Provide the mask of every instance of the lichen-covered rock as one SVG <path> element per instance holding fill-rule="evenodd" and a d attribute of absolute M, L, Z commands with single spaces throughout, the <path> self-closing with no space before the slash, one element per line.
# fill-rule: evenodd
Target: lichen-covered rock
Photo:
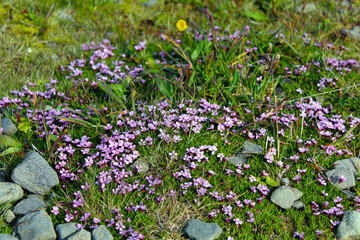
<path fill-rule="evenodd" d="M 11 179 L 25 189 L 31 192 L 36 194 L 43 195 L 47 194 L 53 186 L 59 184 L 59 179 L 55 170 L 51 168 L 45 159 L 38 153 L 34 151 L 31 151 L 26 154 L 24 159 L 13 171 L 11 175 Z"/>
<path fill-rule="evenodd" d="M 184 233 L 188 235 L 190 239 L 195 240 L 214 240 L 218 238 L 221 234 L 222 230 L 217 223 L 206 223 L 196 219 L 193 219 L 189 221 Z"/>
<path fill-rule="evenodd" d="M 294 203 L 296 201 L 300 199 L 303 195 L 303 193 L 295 188 L 287 186 L 279 186 L 272 194 L 270 200 L 275 204 L 284 209 L 290 209 Z"/>
<path fill-rule="evenodd" d="M 230 158 L 229 157 L 229 162 L 230 162 L 235 165 L 241 165 L 246 163 L 248 158 L 249 158 L 254 155 L 263 153 L 263 148 L 259 145 L 252 143 L 248 141 L 244 141 L 244 146 L 241 152 L 234 156 Z"/>
<path fill-rule="evenodd" d="M 113 240 L 113 237 L 110 232 L 105 226 L 101 225 L 100 226 L 93 230 L 92 233 L 92 240 Z"/>
<path fill-rule="evenodd" d="M 17 184 L 10 182 L 0 182 L 0 204 L 4 204 L 3 203 L 15 201 L 22 198 L 24 194 L 24 192 L 22 188 Z"/>
<path fill-rule="evenodd" d="M 17 128 L 16 127 L 9 118 L 5 117 L 1 119 L 1 124 L 3 129 L 3 133 L 6 135 L 11 135 L 16 133 L 17 132 Z"/>
<path fill-rule="evenodd" d="M 43 210 L 38 211 L 24 215 L 23 217 L 19 219 L 13 233 L 17 237 L 18 237 L 22 240 L 47 239 L 45 240 L 56 240 L 56 235 L 50 216 Z"/>
<path fill-rule="evenodd" d="M 346 210 L 344 214 L 342 220 L 339 225 L 337 231 L 337 239 L 340 240 L 347 240 L 360 239 L 360 214 L 358 211 L 354 211 Z"/>
<path fill-rule="evenodd" d="M 356 186 L 356 181 L 355 177 L 358 173 L 357 166 L 358 163 L 360 167 L 360 159 L 354 157 L 352 158 L 335 161 L 333 164 L 335 166 L 334 169 L 326 171 L 326 176 L 330 179 L 331 183 L 332 183 L 342 189 L 347 189 Z M 346 179 L 345 181 L 341 182 L 340 181 L 341 176 L 345 177 Z"/>
<path fill-rule="evenodd" d="M 24 215 L 31 212 L 40 210 L 46 207 L 46 205 L 45 203 L 39 195 L 29 195 L 27 198 L 22 200 L 18 203 L 17 203 L 13 209 L 13 212 L 17 215 Z"/>

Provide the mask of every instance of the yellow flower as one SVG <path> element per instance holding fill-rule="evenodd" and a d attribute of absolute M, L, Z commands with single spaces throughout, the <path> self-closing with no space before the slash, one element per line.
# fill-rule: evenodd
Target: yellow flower
<path fill-rule="evenodd" d="M 186 21 L 185 21 L 181 19 L 177 21 L 176 26 L 177 27 L 179 31 L 183 31 L 187 29 L 187 25 Z"/>

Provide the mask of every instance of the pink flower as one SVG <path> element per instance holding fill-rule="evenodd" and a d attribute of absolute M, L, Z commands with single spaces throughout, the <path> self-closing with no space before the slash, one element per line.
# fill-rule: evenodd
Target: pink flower
<path fill-rule="evenodd" d="M 59 208 L 56 206 L 55 205 L 51 211 L 54 215 L 58 215 L 59 213 Z"/>

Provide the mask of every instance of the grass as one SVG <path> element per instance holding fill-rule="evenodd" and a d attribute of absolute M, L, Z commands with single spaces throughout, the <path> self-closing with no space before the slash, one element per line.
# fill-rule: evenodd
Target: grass
<path fill-rule="evenodd" d="M 126 239 L 139 233 L 146 239 L 187 239 L 183 232 L 187 221 L 193 218 L 218 223 L 224 232 L 219 239 L 285 239 L 294 238 L 319 239 L 335 239 L 337 220 L 341 221 L 342 211 L 358 209 L 357 199 L 346 198 L 344 192 L 325 180 L 324 169 L 331 169 L 333 161 L 359 155 L 357 135 L 359 88 L 358 43 L 340 35 L 340 27 L 351 28 L 358 23 L 356 17 L 358 8 L 346 9 L 341 13 L 337 1 L 315 2 L 323 14 L 305 15 L 294 11 L 294 1 L 232 2 L 207 1 L 207 13 L 202 2 L 158 3 L 158 7 L 148 8 L 125 1 L 119 4 L 114 1 L 97 1 L 81 4 L 77 1 L 44 1 L 26 2 L 22 5 L 7 0 L 0 9 L 2 58 L 1 96 L 21 99 L 23 103 L 7 104 L 4 97 L 0 103 L 2 115 L 9 117 L 19 130 L 14 136 L 3 140 L 4 144 L 0 163 L 9 178 L 12 169 L 19 164 L 28 150 L 38 150 L 57 171 L 63 181 L 51 191 L 56 194 L 48 211 L 55 225 L 71 220 L 90 230 L 100 220 L 100 224 L 107 225 L 116 239 Z M 288 177 L 292 186 L 303 192 L 304 209 L 282 210 L 270 201 L 270 196 L 279 184 L 281 177 Z M 227 159 L 240 151 L 246 139 L 264 147 L 264 155 L 256 155 L 243 166 L 232 165 Z M 140 159 L 148 163 L 149 171 L 132 170 L 129 166 Z M 185 19 L 190 27 L 181 33 L 175 27 L 177 19 Z M 1 222 L 1 232 L 11 233 L 14 226 Z M 322 104 L 309 100 L 320 96 L 324 97 Z M 335 67 L 348 59 L 345 70 Z M 145 49 L 137 50 L 140 41 L 146 41 Z M 53 107 L 57 112 L 44 110 L 46 105 Z M 8 92 L 16 88 L 25 95 L 15 92 Z M 350 190 L 355 194 L 360 190 L 356 187 Z M 59 93 L 51 95 L 53 87 Z M 10 207 L 2 205 L 1 212 Z M 101 58 L 103 52 L 112 53 Z M 21 88 L 25 84 L 29 90 Z M 104 37 L 110 40 L 101 42 Z"/>

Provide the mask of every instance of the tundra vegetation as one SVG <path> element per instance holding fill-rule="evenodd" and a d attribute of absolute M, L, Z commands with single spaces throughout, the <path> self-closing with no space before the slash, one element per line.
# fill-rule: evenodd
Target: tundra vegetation
<path fill-rule="evenodd" d="M 333 239 L 343 214 L 347 210 L 360 210 L 359 188 L 352 188 L 353 197 L 349 197 L 336 185 L 326 180 L 325 170 L 334 168 L 333 161 L 359 156 L 358 124 L 359 92 L 359 40 L 341 32 L 359 24 L 360 1 L 312 1 L 316 9 L 307 13 L 305 4 L 297 1 L 175 1 L 117 1 L 113 0 L 71 1 L 40 0 L 36 1 L 2 1 L 0 8 L 0 64 L 1 116 L 10 118 L 20 131 L 2 142 L 1 167 L 8 176 L 29 150 L 37 150 L 59 174 L 60 184 L 51 190 L 57 196 L 47 211 L 55 224 L 72 221 L 79 223 L 78 227 L 90 230 L 99 225 L 106 225 L 116 239 L 187 239 L 183 232 L 187 221 L 194 218 L 207 222 L 216 222 L 224 231 L 219 239 Z M 270 196 L 284 177 L 288 178 L 291 186 L 303 192 L 304 208 L 284 210 L 270 201 Z M 241 150 L 245 140 L 260 145 L 264 150 L 263 154 L 255 154 L 243 165 L 232 165 L 229 159 Z M 13 227 L 1 219 L 0 233 L 12 233 Z M 12 207 L 13 203 L 0 205 L 2 212 Z"/>

